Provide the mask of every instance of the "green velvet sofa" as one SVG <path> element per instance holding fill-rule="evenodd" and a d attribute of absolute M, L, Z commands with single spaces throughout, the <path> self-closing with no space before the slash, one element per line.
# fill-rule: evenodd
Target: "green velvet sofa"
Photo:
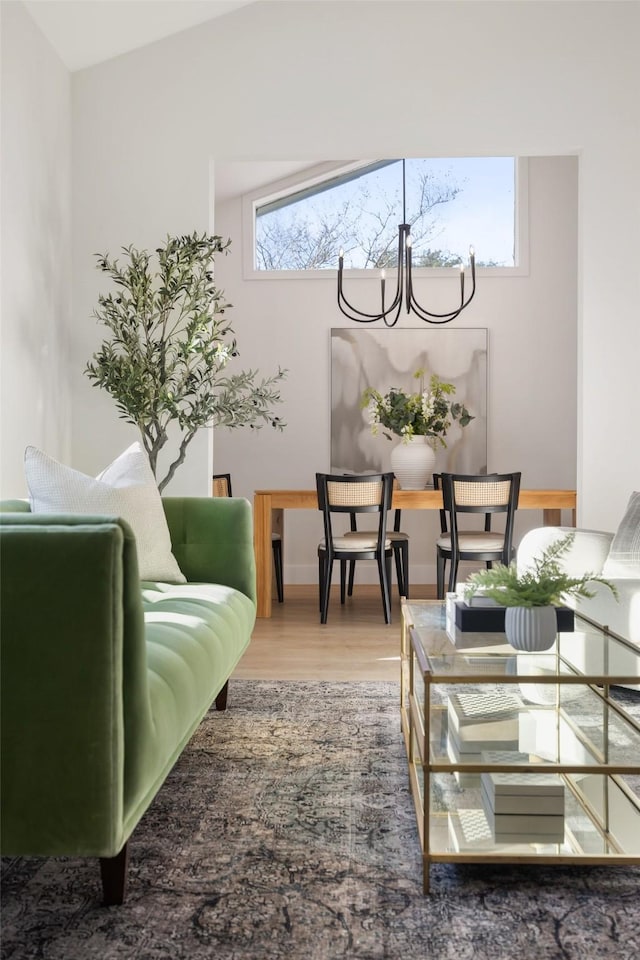
<path fill-rule="evenodd" d="M 171 536 L 172 550 L 188 583 L 179 585 L 139 581 L 135 538 L 125 521 L 114 517 L 32 514 L 26 501 L 0 502 L 0 587 L 2 802 L 1 844 L 3 856 L 75 856 L 100 857 L 104 902 L 123 902 L 127 871 L 127 841 L 213 701 L 224 710 L 229 678 L 249 643 L 255 620 L 255 576 L 252 515 L 248 501 L 238 498 L 164 498 L 163 504 Z"/>

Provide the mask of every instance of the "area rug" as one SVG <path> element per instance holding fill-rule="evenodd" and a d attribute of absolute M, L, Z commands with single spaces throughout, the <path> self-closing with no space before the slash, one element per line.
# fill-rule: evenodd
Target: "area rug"
<path fill-rule="evenodd" d="M 421 858 L 398 715 L 398 685 L 391 683 L 266 682 L 232 680 L 227 713 L 210 712 L 132 837 L 128 898 L 122 907 L 102 907 L 97 862 L 73 859 L 7 859 L 3 860 L 2 949 L 3 960 L 165 960 L 285 960 L 480 960 L 613 958 L 627 960 L 640 956 L 640 867 L 546 867 L 470 865 L 434 865 L 431 895 L 422 895 Z"/>

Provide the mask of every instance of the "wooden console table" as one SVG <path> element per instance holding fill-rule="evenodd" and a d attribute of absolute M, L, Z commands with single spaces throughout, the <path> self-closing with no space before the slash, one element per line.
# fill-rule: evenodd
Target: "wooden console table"
<path fill-rule="evenodd" d="M 276 531 L 283 535 L 283 511 L 289 509 L 318 509 L 316 490 L 259 490 L 254 492 L 254 538 L 257 580 L 257 617 L 267 618 L 271 616 L 272 560 L 271 532 Z M 561 521 L 561 509 L 572 509 L 572 526 L 576 521 L 576 490 L 524 490 L 520 489 L 518 509 L 532 509 L 543 510 L 543 525 L 559 525 Z M 406 510 L 438 510 L 442 508 L 442 493 L 435 490 L 397 490 L 393 494 L 392 508 Z"/>

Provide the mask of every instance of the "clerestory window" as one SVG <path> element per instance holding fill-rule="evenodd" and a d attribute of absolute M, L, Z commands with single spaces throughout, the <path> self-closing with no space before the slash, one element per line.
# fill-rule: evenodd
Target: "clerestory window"
<path fill-rule="evenodd" d="M 513 157 L 484 157 L 480 158 L 440 158 L 373 161 L 333 167 L 313 176 L 249 198 L 253 230 L 252 269 L 259 274 L 337 269 L 339 251 L 343 249 L 345 269 L 365 270 L 396 267 L 399 223 L 410 223 L 415 268 L 449 268 L 468 262 L 470 244 L 475 248 L 477 268 L 512 269 L 522 265 L 524 249 L 522 226 L 524 219 L 526 163 Z"/>

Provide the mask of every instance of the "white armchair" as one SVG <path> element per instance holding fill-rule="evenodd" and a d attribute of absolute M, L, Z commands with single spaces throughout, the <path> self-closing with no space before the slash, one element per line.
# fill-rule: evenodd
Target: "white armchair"
<path fill-rule="evenodd" d="M 633 493 L 627 511 L 616 534 L 606 532 L 566 527 L 544 527 L 534 529 L 525 534 L 517 549 L 517 565 L 519 570 L 524 570 L 531 566 L 533 558 L 537 557 L 553 542 L 571 532 L 575 534 L 574 542 L 563 558 L 563 566 L 569 574 L 579 576 L 588 571 L 603 575 L 617 587 L 619 595 L 618 601 L 608 588 L 600 584 L 593 584 L 594 598 L 570 600 L 572 606 L 597 623 L 640 646 L 640 558 L 635 557 L 640 544 L 640 493 Z"/>

